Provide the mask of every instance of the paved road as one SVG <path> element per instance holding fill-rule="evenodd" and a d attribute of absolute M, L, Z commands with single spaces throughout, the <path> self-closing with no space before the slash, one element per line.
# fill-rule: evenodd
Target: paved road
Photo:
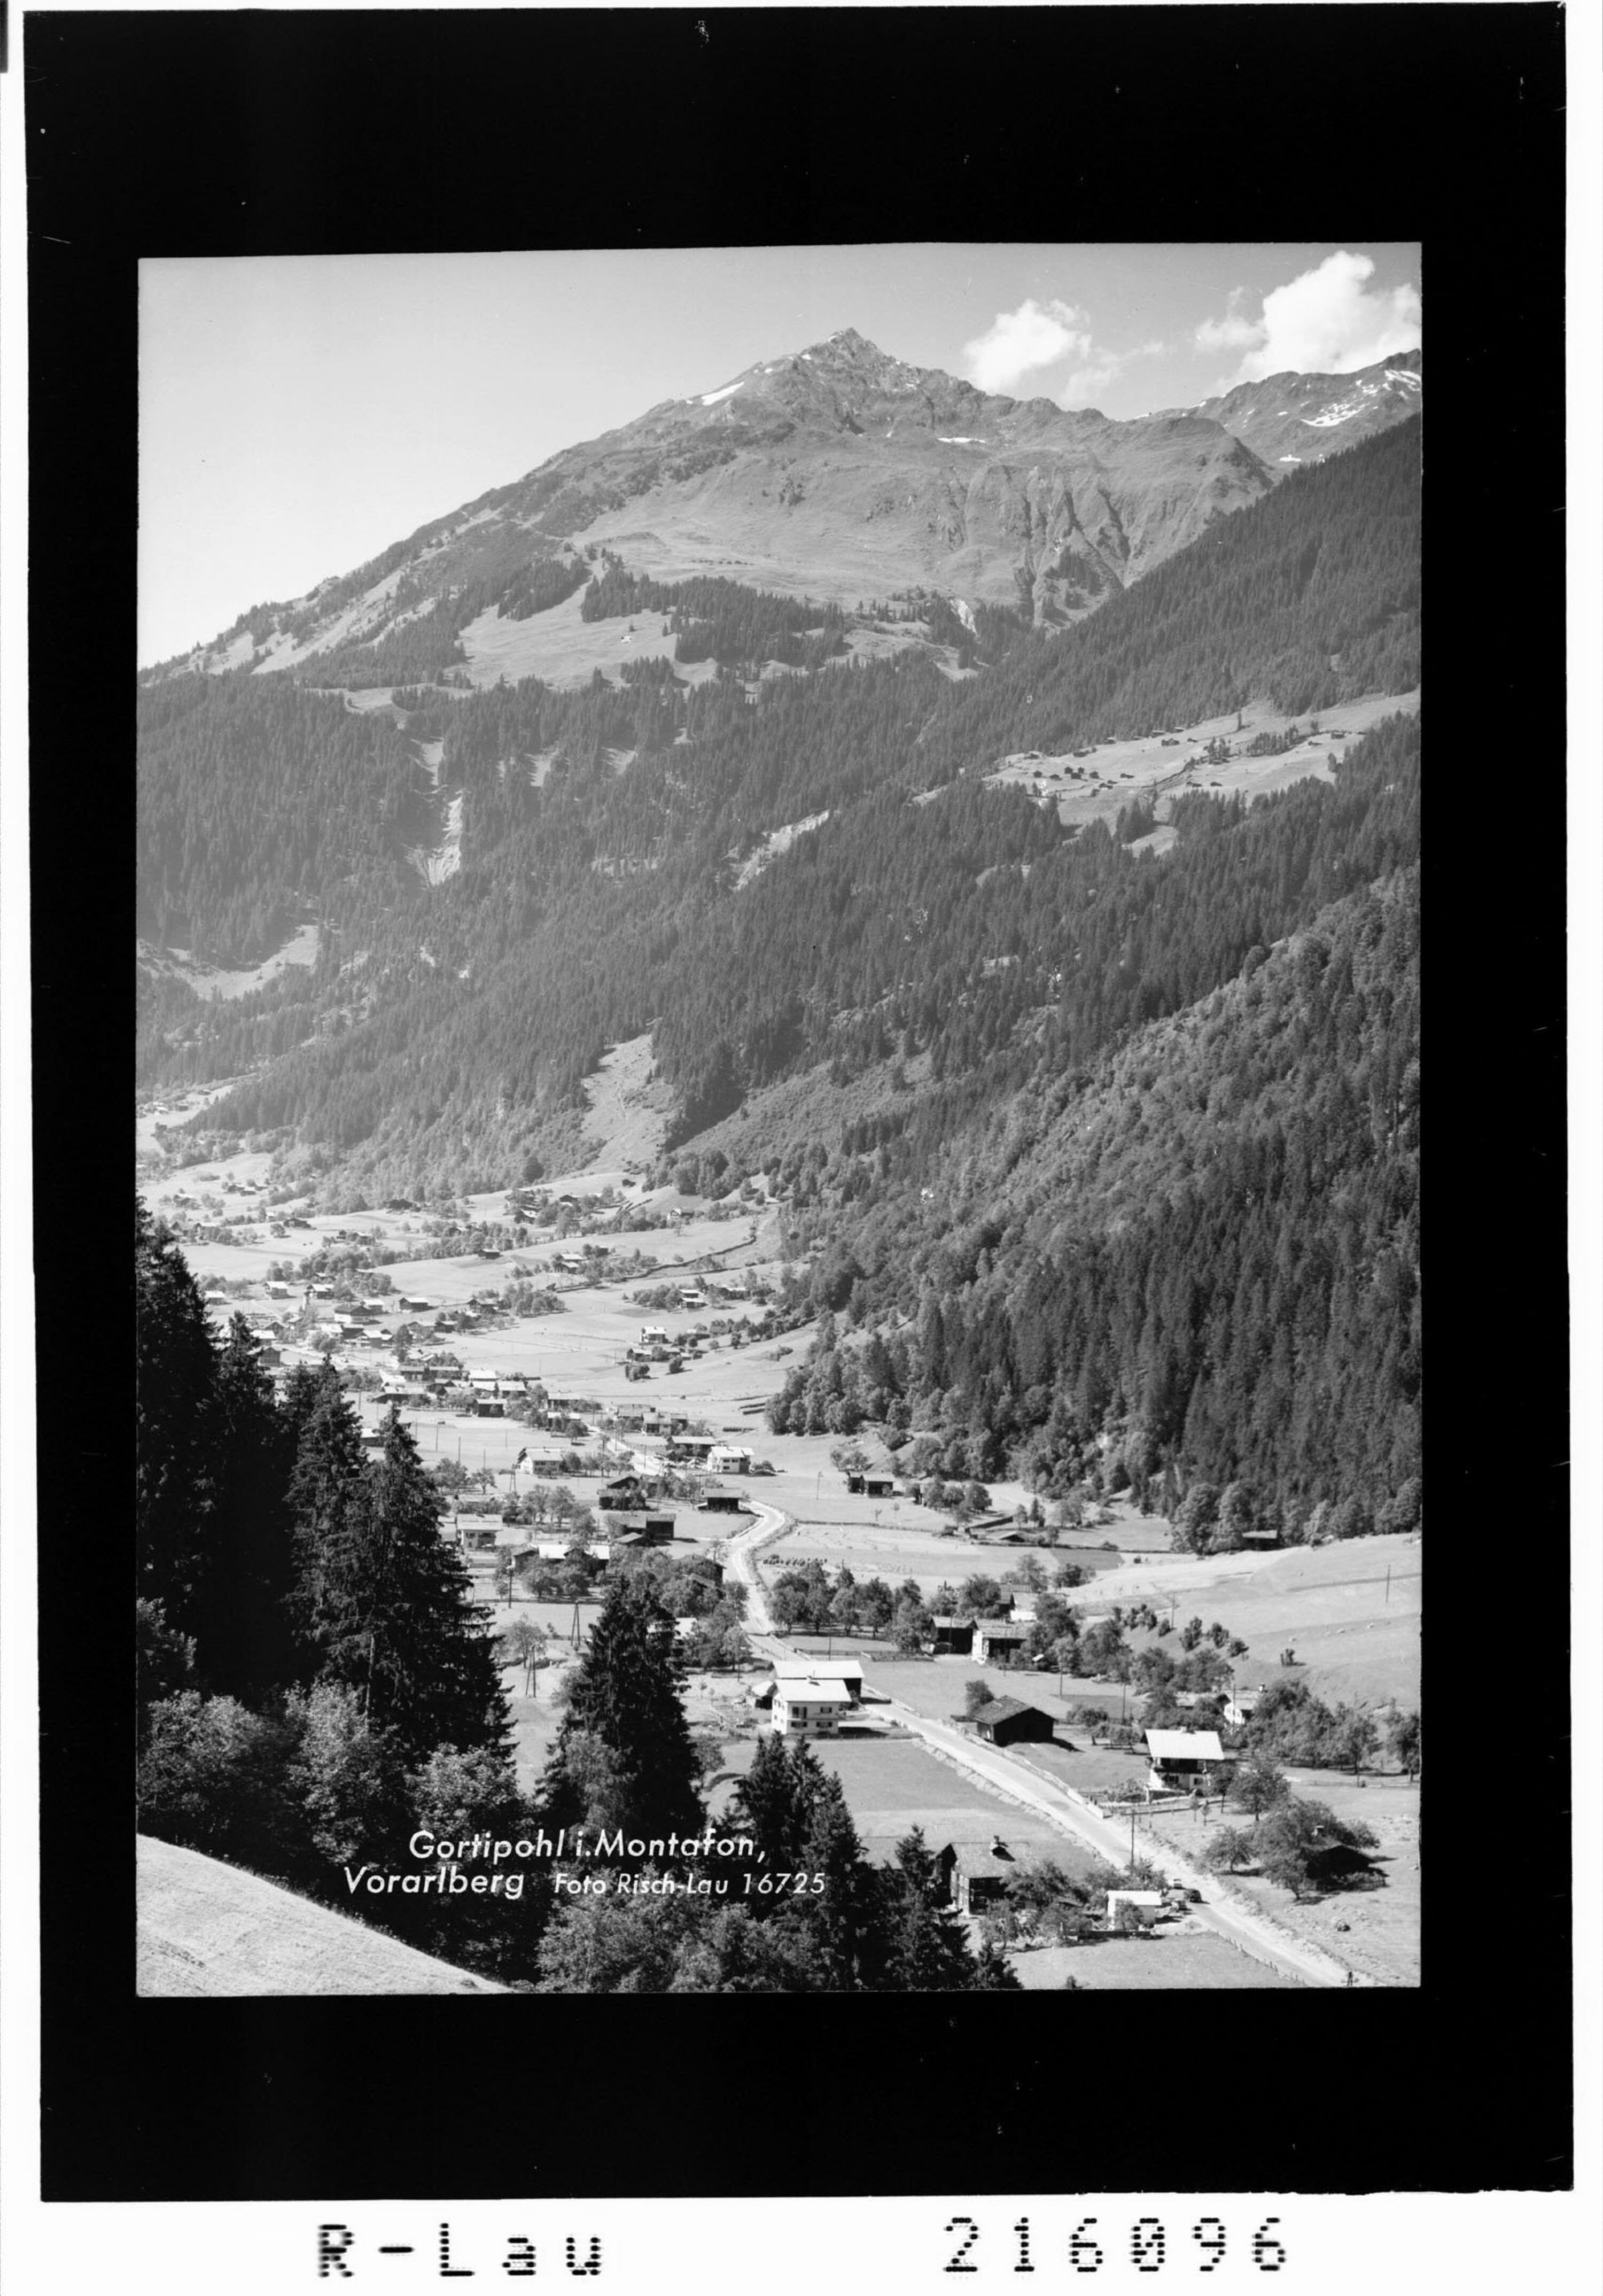
<path fill-rule="evenodd" d="M 1071 1790 L 1014 1763 L 1006 1754 L 913 1710 L 894 1697 L 888 1702 L 896 1718 L 914 1734 L 981 1780 L 1026 1805 L 1116 1866 L 1127 1864 L 1130 1851 L 1130 1821 L 1106 1818 Z M 1202 1890 L 1205 1902 L 1191 1911 L 1210 1928 L 1242 1949 L 1305 1984 L 1345 1987 L 1346 1970 L 1318 1947 L 1288 1938 L 1254 1914 L 1221 1897 L 1216 1878 L 1179 1857 L 1167 1843 L 1143 1839 L 1136 1846 L 1166 1877 Z M 797 1655 L 774 1632 L 755 1559 L 756 1553 L 789 1523 L 781 1510 L 750 1500 L 758 1522 L 729 1540 L 725 1551 L 737 1578 L 747 1587 L 748 1638 L 756 1653 L 773 1659 Z"/>

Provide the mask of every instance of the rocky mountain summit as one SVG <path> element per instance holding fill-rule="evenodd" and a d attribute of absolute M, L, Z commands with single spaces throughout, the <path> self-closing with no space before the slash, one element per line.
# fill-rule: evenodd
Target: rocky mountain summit
<path fill-rule="evenodd" d="M 561 451 L 515 482 L 492 490 L 299 600 L 256 607 L 213 644 L 170 668 L 298 669 L 339 646 L 371 645 L 422 616 L 466 601 L 475 614 L 530 611 L 526 586 L 540 566 L 562 595 L 561 566 L 574 568 L 568 591 L 603 547 L 638 572 L 672 582 L 712 574 L 789 595 L 856 604 L 936 589 L 967 609 L 981 603 L 1013 609 L 1038 626 L 1075 623 L 1193 541 L 1216 521 L 1260 499 L 1300 461 L 1315 460 L 1412 412 L 1420 398 L 1418 354 L 1350 377 L 1272 377 L 1202 405 L 1128 421 L 983 392 L 957 377 L 899 361 L 849 327 L 796 354 L 761 363 L 702 393 L 660 403 L 625 426 Z"/>

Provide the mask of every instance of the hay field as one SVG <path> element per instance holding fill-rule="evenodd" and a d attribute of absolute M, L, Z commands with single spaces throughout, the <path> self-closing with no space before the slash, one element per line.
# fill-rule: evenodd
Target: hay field
<path fill-rule="evenodd" d="M 1416 1533 L 1378 1537 L 1322 1546 L 1201 1557 L 1174 1556 L 1126 1562 L 1096 1582 L 1096 1603 L 1144 1601 L 1161 1610 L 1172 1594 L 1178 1624 L 1193 1615 L 1220 1620 L 1250 1646 L 1237 1666 L 1237 1680 L 1243 1689 L 1274 1683 L 1288 1672 L 1329 1702 L 1397 1700 L 1410 1706 L 1419 1703 L 1422 1570 L 1420 1537 Z M 1279 1653 L 1293 1647 L 1298 1662 L 1288 1671 L 1279 1667 Z"/>
<path fill-rule="evenodd" d="M 647 611 L 592 622 L 582 619 L 583 588 L 557 605 L 522 620 L 501 619 L 493 605 L 461 631 L 467 676 L 475 687 L 491 686 L 503 675 L 510 685 L 535 676 L 554 685 L 586 682 L 597 668 L 615 678 L 623 664 L 642 658 L 672 658 L 677 640 L 663 634 L 664 614 Z M 716 663 L 711 661 L 675 667 L 675 675 L 684 685 L 697 685 L 716 675 Z"/>
<path fill-rule="evenodd" d="M 1297 1796 L 1326 1804 L 1340 1820 L 1367 1822 L 1380 1838 L 1371 1857 L 1385 1882 L 1378 1888 L 1332 1893 L 1316 1901 L 1298 1904 L 1288 1890 L 1245 1874 L 1233 1876 L 1233 1888 L 1244 1901 L 1272 1916 L 1282 1927 L 1321 1947 L 1381 1985 L 1418 1987 L 1421 1971 L 1421 1896 L 1419 1851 L 1419 1789 L 1396 1775 L 1369 1775 L 1362 1787 L 1349 1776 L 1321 1770 L 1295 1769 L 1288 1775 Z M 1189 1811 L 1144 1816 L 1142 1827 L 1168 1839 L 1183 1853 L 1191 1853 L 1206 1833 Z"/>
<path fill-rule="evenodd" d="M 1099 1937 L 1075 1946 L 1010 1951 L 1009 1960 L 1024 1989 L 1061 1989 L 1071 1976 L 1079 1989 L 1157 1990 L 1304 1989 L 1296 1980 L 1241 1952 L 1223 1938 L 1192 1920 L 1145 1939 Z"/>
<path fill-rule="evenodd" d="M 822 1764 L 838 1777 L 865 1853 L 875 1862 L 888 1862 L 896 1841 L 920 1825 L 932 1850 L 946 1843 L 987 1845 L 999 1834 L 1020 1865 L 1049 1856 L 1075 1873 L 1089 1872 L 1094 1856 L 1033 1809 L 1023 1808 L 989 1790 L 978 1778 L 940 1759 L 920 1742 L 912 1737 L 869 1734 L 808 1742 Z M 731 1771 L 743 1775 L 754 1754 L 756 1739 L 740 1741 L 727 1750 Z M 716 1788 L 711 1805 L 719 1815 L 728 1808 L 729 1785 Z"/>
<path fill-rule="evenodd" d="M 1247 705 L 1239 733 L 1234 710 L 1197 723 L 1172 747 L 1164 747 L 1162 735 L 1101 742 L 1084 758 L 1068 753 L 1015 753 L 986 777 L 989 783 L 1032 787 L 1039 781 L 1043 800 L 1055 801 L 1060 821 L 1079 826 L 1097 817 L 1110 820 L 1136 797 L 1156 790 L 1161 816 L 1165 800 L 1197 788 L 1252 799 L 1310 776 L 1333 780 L 1332 757 L 1349 749 L 1362 734 L 1390 714 L 1418 715 L 1421 691 L 1418 687 L 1404 694 L 1368 694 L 1316 714 L 1324 732 L 1279 757 L 1233 758 L 1223 765 L 1208 764 L 1199 754 L 1210 740 L 1247 741 L 1258 733 L 1285 734 L 1295 721 L 1305 733 L 1311 713 L 1293 718 L 1262 701 Z M 1172 839 L 1159 835 L 1141 841 L 1161 851 Z M 1078 770 L 1084 779 L 1067 778 Z"/>

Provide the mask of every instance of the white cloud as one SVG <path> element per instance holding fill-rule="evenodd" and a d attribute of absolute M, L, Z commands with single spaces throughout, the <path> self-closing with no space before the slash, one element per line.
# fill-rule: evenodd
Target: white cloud
<path fill-rule="evenodd" d="M 1372 258 L 1339 250 L 1316 266 L 1264 296 L 1261 316 L 1255 321 L 1240 315 L 1244 290 L 1232 291 L 1224 317 L 1205 319 L 1195 332 L 1195 342 L 1202 349 L 1243 349 L 1245 356 L 1231 383 L 1256 380 L 1282 371 L 1345 373 L 1419 347 L 1422 341 L 1420 297 L 1411 282 L 1385 291 L 1371 291 L 1367 285 L 1376 268 Z"/>
<path fill-rule="evenodd" d="M 998 314 L 989 330 L 964 345 L 964 367 L 970 380 L 986 392 L 1012 393 L 1024 380 L 1073 357 L 1085 358 L 1092 348 L 1085 315 L 1056 299 L 1043 304 L 1028 297 L 1014 312 Z"/>
<path fill-rule="evenodd" d="M 1127 359 L 1136 355 L 1133 353 L 1122 355 L 1105 354 L 1071 373 L 1057 395 L 1059 404 L 1066 408 L 1083 408 L 1092 404 L 1097 394 L 1117 377 Z"/>
<path fill-rule="evenodd" d="M 1267 332 L 1264 322 L 1248 319 L 1241 316 L 1239 306 L 1246 299 L 1247 289 L 1239 286 L 1231 290 L 1227 300 L 1227 310 L 1223 319 L 1205 319 L 1195 331 L 1195 340 L 1199 348 L 1210 350 L 1240 348 L 1245 349 L 1263 343 Z"/>
<path fill-rule="evenodd" d="M 963 371 L 979 388 L 989 392 L 1051 396 L 1064 408 L 1085 406 L 1134 359 L 1160 355 L 1166 346 L 1154 340 L 1119 353 L 1094 341 L 1089 315 L 1055 299 L 1043 303 L 1029 297 L 1014 312 L 998 314 L 989 330 L 963 346 Z"/>

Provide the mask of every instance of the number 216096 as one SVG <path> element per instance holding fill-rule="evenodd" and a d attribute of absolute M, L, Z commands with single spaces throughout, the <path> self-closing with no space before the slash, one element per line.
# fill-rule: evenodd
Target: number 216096
<path fill-rule="evenodd" d="M 1065 2268 L 1081 2276 L 1100 2274 L 1106 2266 L 1152 2276 L 1171 2264 L 1211 2274 L 1232 2253 L 1264 2273 L 1279 2273 L 1287 2267 L 1287 2252 L 1279 2234 L 1281 2218 L 1268 2216 L 1249 2233 L 1231 2234 L 1223 2219 L 1210 2216 L 1172 2230 L 1159 2218 L 1147 2214 L 1125 2227 L 1106 2218 L 1089 2216 L 1077 2222 L 1064 2244 L 1056 2237 L 1034 2241 L 1029 2218 L 1020 2218 L 1010 2227 L 1003 2256 L 996 2259 L 996 2268 L 1027 2274 L 1042 2269 Z M 948 2219 L 944 2231 L 958 2243 L 942 2268 L 947 2274 L 969 2274 L 982 2270 L 980 2224 L 974 2218 L 961 2214 Z"/>

